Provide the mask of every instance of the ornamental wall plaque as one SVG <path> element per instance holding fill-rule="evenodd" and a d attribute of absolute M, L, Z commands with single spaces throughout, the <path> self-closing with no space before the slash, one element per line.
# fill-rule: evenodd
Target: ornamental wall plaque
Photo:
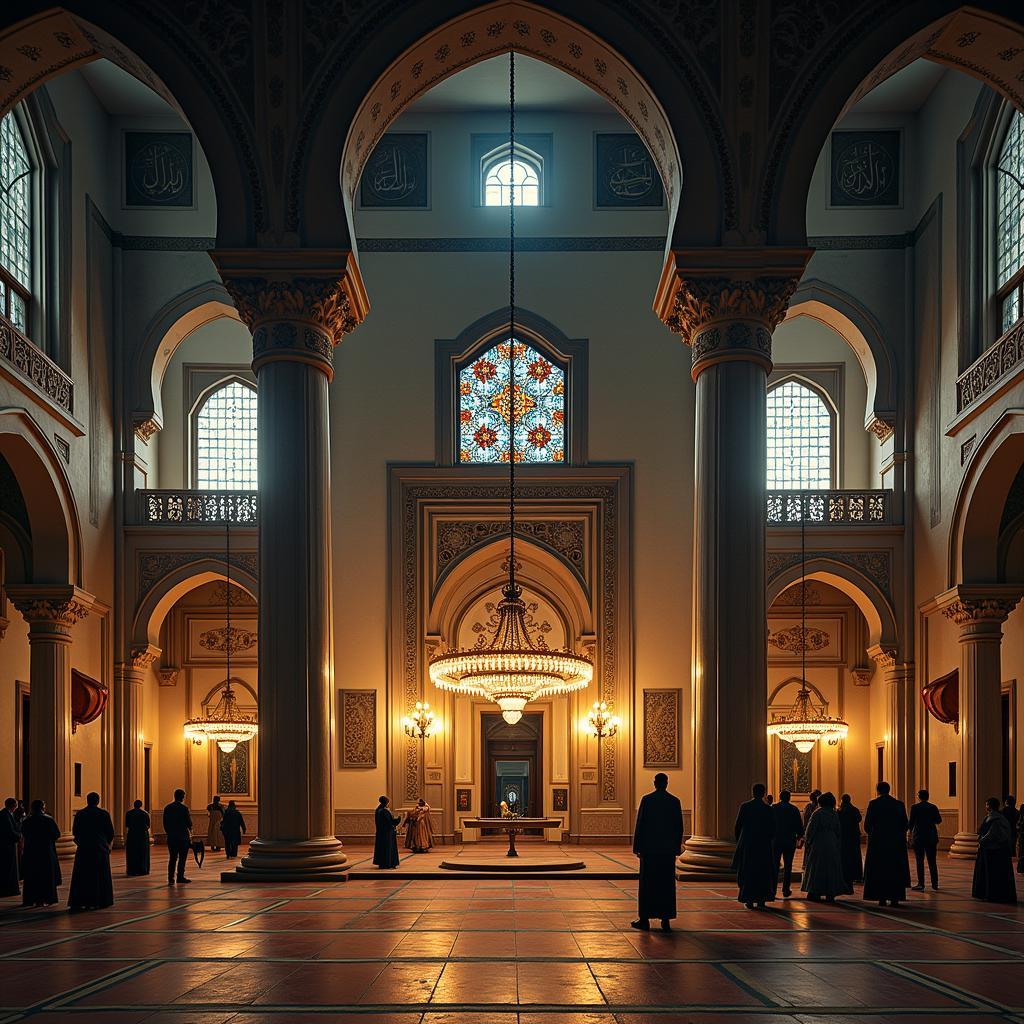
<path fill-rule="evenodd" d="M 664 204 L 664 191 L 659 172 L 644 143 L 636 133 L 596 133 L 594 153 L 594 206 L 598 208 L 661 208 Z"/>
<path fill-rule="evenodd" d="M 805 627 L 795 626 L 768 634 L 768 643 L 782 651 L 799 654 L 803 652 L 820 651 L 830 646 L 830 636 L 826 631 L 812 627 Z"/>
<path fill-rule="evenodd" d="M 342 768 L 373 768 L 377 766 L 376 721 L 376 690 L 361 690 L 339 689 L 338 694 L 338 703 L 341 732 L 340 752 Z"/>
<path fill-rule="evenodd" d="M 249 650 L 257 645 L 257 632 L 233 626 L 219 628 L 203 631 L 200 635 L 198 641 L 200 647 L 207 651 L 228 653 L 229 647 L 231 655 Z"/>
<path fill-rule="evenodd" d="M 424 132 L 392 132 L 384 135 L 367 162 L 360 181 L 360 206 L 365 208 L 430 209 L 429 179 L 430 162 L 429 155 L 429 134 Z"/>
<path fill-rule="evenodd" d="M 680 746 L 682 695 L 682 689 L 643 689 L 644 754 L 644 768 L 678 768 L 680 764 Z"/>
<path fill-rule="evenodd" d="M 123 136 L 124 154 L 124 189 L 123 204 L 126 209 L 141 208 L 190 208 L 194 207 L 193 160 L 193 137 L 189 131 L 126 131 Z"/>
<path fill-rule="evenodd" d="M 847 208 L 866 207 L 897 207 L 901 205 L 900 181 L 900 132 L 896 130 L 883 131 L 836 131 L 831 134 L 830 161 L 830 206 Z"/>

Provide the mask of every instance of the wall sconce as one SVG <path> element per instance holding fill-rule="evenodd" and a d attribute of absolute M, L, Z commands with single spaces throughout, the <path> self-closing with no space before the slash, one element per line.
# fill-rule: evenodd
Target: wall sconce
<path fill-rule="evenodd" d="M 606 701 L 595 701 L 588 714 L 585 726 L 586 730 L 600 741 L 615 736 L 621 725 L 620 719 L 612 713 Z"/>
<path fill-rule="evenodd" d="M 429 703 L 417 701 L 413 714 L 404 718 L 402 723 L 405 734 L 411 738 L 423 740 L 439 730 L 440 724 L 430 707 Z"/>

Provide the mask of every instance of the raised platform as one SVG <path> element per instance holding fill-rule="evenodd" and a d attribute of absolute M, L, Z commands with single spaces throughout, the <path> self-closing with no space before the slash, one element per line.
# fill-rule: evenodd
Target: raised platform
<path fill-rule="evenodd" d="M 439 868 L 456 871 L 491 872 L 507 871 L 513 874 L 540 872 L 548 872 L 581 871 L 587 866 L 583 860 L 575 860 L 565 857 L 540 857 L 520 856 L 515 858 L 503 857 L 474 857 L 471 853 L 460 857 L 442 860 Z"/>

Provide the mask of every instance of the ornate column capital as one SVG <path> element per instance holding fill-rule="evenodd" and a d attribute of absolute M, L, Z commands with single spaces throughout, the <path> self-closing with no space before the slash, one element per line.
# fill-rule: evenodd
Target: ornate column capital
<path fill-rule="evenodd" d="M 51 584 L 13 584 L 6 587 L 8 597 L 30 626 L 29 640 L 33 640 L 33 634 L 46 634 L 69 637 L 71 628 L 79 621 L 88 615 L 95 601 L 95 596 L 73 585 Z"/>
<path fill-rule="evenodd" d="M 129 657 L 125 665 L 136 671 L 143 672 L 152 666 L 161 654 L 161 649 L 151 644 L 133 645 L 129 650 Z"/>
<path fill-rule="evenodd" d="M 719 249 L 670 251 L 665 263 L 653 307 L 660 320 L 692 347 L 692 375 L 695 380 L 706 367 L 728 360 L 752 361 L 771 371 L 771 333 L 782 320 L 812 251 L 792 248 L 723 248 Z"/>
<path fill-rule="evenodd" d="M 989 632 L 1000 632 L 992 627 L 1000 626 L 1017 605 L 1024 594 L 1024 589 L 1016 585 L 994 584 L 959 585 L 942 594 L 937 600 L 940 609 L 945 617 L 960 627 L 962 632 L 974 631 L 987 626 Z"/>
<path fill-rule="evenodd" d="M 894 669 L 897 663 L 897 649 L 893 646 L 876 644 L 866 649 L 866 653 L 871 660 L 883 671 Z"/>
<path fill-rule="evenodd" d="M 282 360 L 306 362 L 317 366 L 330 378 L 333 374 L 333 348 L 364 319 L 369 308 L 366 292 L 352 251 L 295 249 L 255 249 L 251 250 L 215 250 L 211 256 L 242 320 L 253 333 L 253 367 L 256 372 L 268 362 Z"/>

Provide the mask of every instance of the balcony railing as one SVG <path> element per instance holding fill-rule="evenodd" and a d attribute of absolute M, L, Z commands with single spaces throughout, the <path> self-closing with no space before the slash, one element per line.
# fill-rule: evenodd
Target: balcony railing
<path fill-rule="evenodd" d="M 767 526 L 799 525 L 802 521 L 807 526 L 862 525 L 886 525 L 892 523 L 892 491 L 887 489 L 872 490 L 771 490 L 767 496 Z"/>
<path fill-rule="evenodd" d="M 957 378 L 956 387 L 958 414 L 998 387 L 1024 360 L 1024 319 L 1020 319 Z"/>
<path fill-rule="evenodd" d="M 71 415 L 74 411 L 74 385 L 72 380 L 64 371 L 11 324 L 6 318 L 0 317 L 0 361 L 10 366 L 20 376 L 33 384 L 53 402 Z"/>
<path fill-rule="evenodd" d="M 248 526 L 258 526 L 258 491 L 202 490 L 166 490 L 142 490 L 138 492 L 140 522 L 154 524 L 187 524 L 203 525 L 231 523 Z"/>

